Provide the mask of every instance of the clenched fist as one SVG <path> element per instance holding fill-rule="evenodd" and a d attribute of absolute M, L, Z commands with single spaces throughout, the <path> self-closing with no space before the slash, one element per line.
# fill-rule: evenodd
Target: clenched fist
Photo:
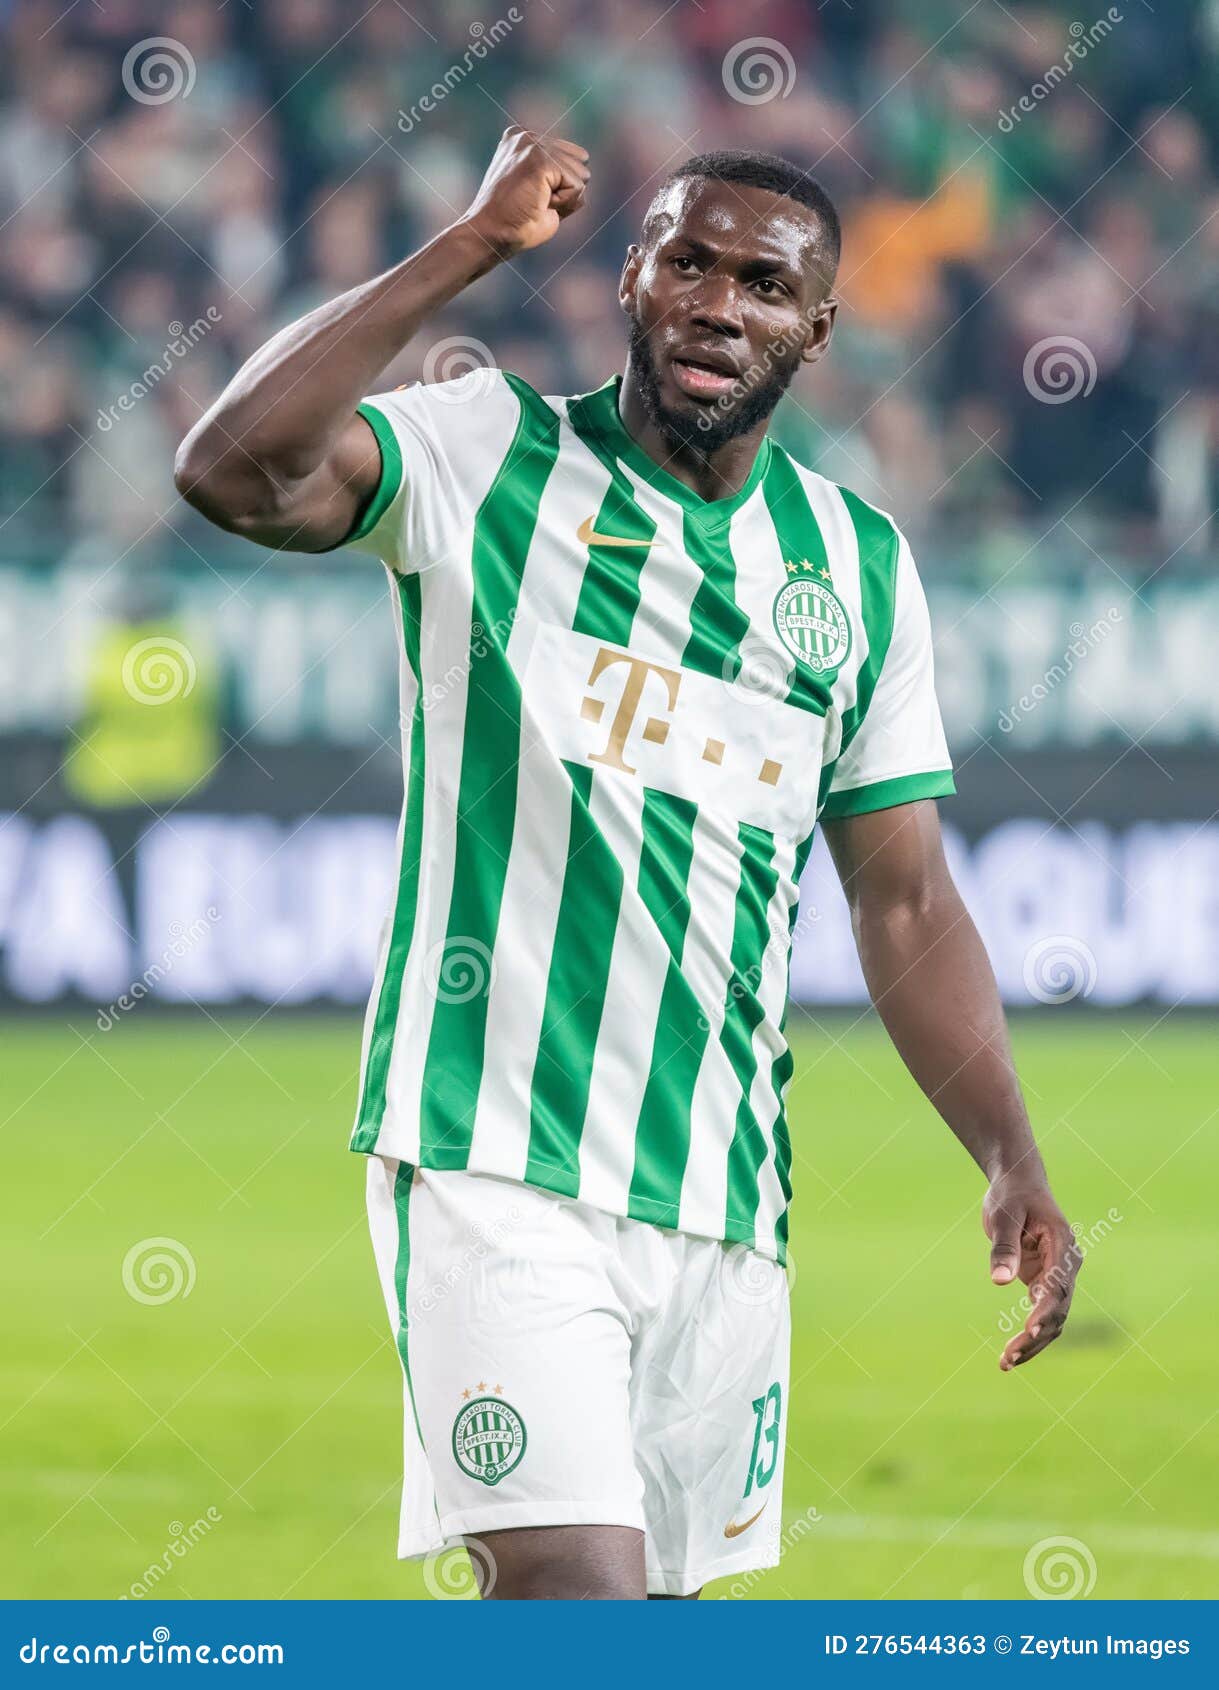
<path fill-rule="evenodd" d="M 574 143 L 556 139 L 543 140 L 517 126 L 510 126 L 503 134 L 477 194 L 463 219 L 501 259 L 544 243 L 554 235 L 560 222 L 582 206 L 589 177 L 587 150 Z"/>

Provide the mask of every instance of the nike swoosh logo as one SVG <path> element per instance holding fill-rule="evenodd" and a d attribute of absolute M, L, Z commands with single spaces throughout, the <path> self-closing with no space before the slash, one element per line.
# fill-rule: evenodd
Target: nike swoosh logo
<path fill-rule="evenodd" d="M 754 1515 L 744 1522 L 739 1524 L 731 1522 L 724 1527 L 723 1534 L 725 1538 L 730 1539 L 740 1535 L 755 1523 L 765 1509 L 766 1501 Z"/>
<path fill-rule="evenodd" d="M 577 539 L 584 545 L 600 545 L 610 547 L 648 547 L 664 543 L 659 541 L 611 536 L 596 532 L 593 527 L 593 519 L 590 515 L 577 529 Z"/>

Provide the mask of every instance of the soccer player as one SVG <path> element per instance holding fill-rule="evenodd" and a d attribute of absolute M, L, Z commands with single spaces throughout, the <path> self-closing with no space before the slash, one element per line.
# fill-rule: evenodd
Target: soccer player
<path fill-rule="evenodd" d="M 783 1105 L 793 1066 L 783 1031 L 798 882 L 819 818 L 847 895 L 870 995 L 909 1070 L 985 1175 L 991 1279 L 1028 1284 L 1033 1309 L 1000 1358 L 1005 1370 L 1037 1356 L 1063 1329 L 1079 1256 L 1049 1189 L 1014 1072 L 995 980 L 944 863 L 935 800 L 954 789 L 934 691 L 928 613 L 909 547 L 888 516 L 792 460 L 766 437 L 769 416 L 797 369 L 825 355 L 835 319 L 839 218 L 810 176 L 783 159 L 734 151 L 690 159 L 660 188 L 620 275 L 630 343 L 623 374 L 581 397 L 544 397 L 500 370 L 363 397 L 430 317 L 496 265 L 546 241 L 583 204 L 590 168 L 584 148 L 509 128 L 467 213 L 409 259 L 285 328 L 255 354 L 181 446 L 175 475 L 182 494 L 219 525 L 271 547 L 312 552 L 353 545 L 384 561 L 401 658 L 405 779 L 398 879 L 368 1008 L 353 1149 L 366 1154 L 373 1244 L 405 1376 L 405 1475 L 399 1553 L 409 1558 L 468 1541 L 485 1594 L 497 1597 L 692 1597 L 706 1580 L 778 1560 L 790 1333 L 785 1267 L 792 1152 Z"/>

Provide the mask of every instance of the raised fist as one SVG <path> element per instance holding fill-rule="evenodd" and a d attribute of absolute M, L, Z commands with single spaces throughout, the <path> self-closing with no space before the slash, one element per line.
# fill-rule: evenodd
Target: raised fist
<path fill-rule="evenodd" d="M 478 233 L 501 259 L 544 243 L 553 236 L 562 220 L 581 207 L 589 177 L 587 150 L 574 143 L 550 138 L 543 140 L 515 125 L 505 130 L 475 198 L 465 216 L 465 222 Z"/>

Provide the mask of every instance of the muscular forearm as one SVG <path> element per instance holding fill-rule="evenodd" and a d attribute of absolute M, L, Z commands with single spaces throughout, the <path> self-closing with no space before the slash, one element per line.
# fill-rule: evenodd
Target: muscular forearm
<path fill-rule="evenodd" d="M 476 229 L 463 220 L 450 227 L 418 252 L 379 277 L 332 300 L 280 331 L 251 357 L 181 445 L 175 474 L 181 492 L 216 520 L 280 512 L 289 519 L 306 482 L 333 456 L 361 398 L 426 320 L 498 260 Z"/>
<path fill-rule="evenodd" d="M 993 1282 L 1004 1285 L 1019 1277 L 1029 1288 L 1030 1308 L 1024 1327 L 1005 1344 L 1000 1364 L 1006 1371 L 1031 1359 L 1057 1338 L 1067 1317 L 1080 1257 L 1071 1229 L 1050 1192 L 1016 1077 L 997 988 L 982 943 L 947 870 L 934 803 L 923 801 L 826 824 L 826 835 L 850 905 L 857 944 L 869 990 L 889 1033 L 909 1070 L 988 1179 L 982 1222 L 992 1244 L 990 1266 Z"/>
<path fill-rule="evenodd" d="M 869 992 L 892 1040 L 916 1081 L 989 1179 L 1018 1171 L 1034 1180 L 1045 1179 L 1012 1060 L 1006 1025 L 994 977 L 976 928 L 950 881 L 928 897 L 881 907 L 862 903 L 854 913 L 856 938 Z"/>
<path fill-rule="evenodd" d="M 175 466 L 175 481 L 183 496 L 219 525 L 271 546 L 310 551 L 337 544 L 350 533 L 353 520 L 377 484 L 381 457 L 372 430 L 356 413 L 357 403 L 427 319 L 498 262 L 549 239 L 564 218 L 580 208 L 589 176 L 586 150 L 572 142 L 534 137 L 512 125 L 504 134 L 469 211 L 420 251 L 383 275 L 327 303 L 277 334 L 252 357 L 183 442 Z"/>

